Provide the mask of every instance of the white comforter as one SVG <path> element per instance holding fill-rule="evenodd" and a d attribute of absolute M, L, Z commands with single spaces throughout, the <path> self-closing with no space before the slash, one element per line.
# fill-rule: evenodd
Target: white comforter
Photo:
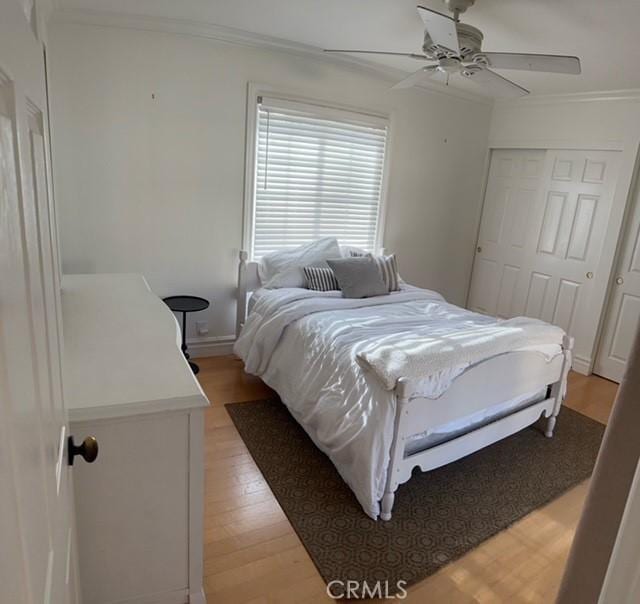
<path fill-rule="evenodd" d="M 358 300 L 342 298 L 340 292 L 317 292 L 301 289 L 262 290 L 256 294 L 252 310 L 234 348 L 248 372 L 258 375 L 277 392 L 292 414 L 322 451 L 329 456 L 344 480 L 351 487 L 366 513 L 375 519 L 379 513 L 379 501 L 383 495 L 395 417 L 395 401 L 392 390 L 399 377 L 421 378 L 422 395 L 437 399 L 469 365 L 507 351 L 525 348 L 539 349 L 549 356 L 560 351 L 563 331 L 541 322 L 528 319 L 501 321 L 465 310 L 445 302 L 441 295 L 431 291 L 407 287 L 386 296 Z"/>

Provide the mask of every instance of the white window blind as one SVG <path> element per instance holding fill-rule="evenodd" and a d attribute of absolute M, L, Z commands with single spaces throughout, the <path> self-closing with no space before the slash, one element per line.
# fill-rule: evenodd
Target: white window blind
<path fill-rule="evenodd" d="M 372 251 L 375 247 L 379 222 L 385 151 L 388 125 L 384 119 L 366 115 L 260 96 L 258 100 L 255 177 L 252 232 L 252 252 L 255 259 L 277 249 L 297 246 L 325 236 L 336 236 L 342 244 L 358 246 Z"/>

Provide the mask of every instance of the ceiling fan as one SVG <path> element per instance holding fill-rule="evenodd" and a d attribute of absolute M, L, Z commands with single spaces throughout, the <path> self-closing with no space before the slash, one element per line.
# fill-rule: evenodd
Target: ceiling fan
<path fill-rule="evenodd" d="M 449 16 L 421 6 L 416 7 L 424 24 L 425 30 L 422 53 L 409 53 L 340 49 L 328 49 L 324 52 L 351 53 L 407 57 L 422 61 L 436 62 L 423 67 L 396 84 L 392 89 L 408 88 L 432 78 L 443 76 L 448 84 L 451 75 L 461 75 L 482 87 L 493 96 L 517 97 L 529 94 L 528 90 L 495 72 L 489 68 L 507 69 L 566 74 L 581 74 L 580 58 L 574 56 L 491 52 L 482 51 L 483 34 L 480 30 L 468 24 L 460 22 L 459 15 L 474 4 L 475 0 L 443 0 L 454 16 Z"/>

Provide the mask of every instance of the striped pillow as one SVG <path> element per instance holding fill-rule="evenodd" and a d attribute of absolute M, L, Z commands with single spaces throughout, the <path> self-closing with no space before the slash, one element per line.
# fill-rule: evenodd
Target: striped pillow
<path fill-rule="evenodd" d="M 340 287 L 336 278 L 333 272 L 330 268 L 322 267 L 313 267 L 309 266 L 303 268 L 306 281 L 307 289 L 318 291 L 325 291 L 340 290 Z"/>
<path fill-rule="evenodd" d="M 350 249 L 350 256 L 352 257 L 371 256 L 376 263 L 389 292 L 400 290 L 399 283 L 397 260 L 395 254 L 387 256 L 374 256 L 373 254 L 361 253 Z"/>

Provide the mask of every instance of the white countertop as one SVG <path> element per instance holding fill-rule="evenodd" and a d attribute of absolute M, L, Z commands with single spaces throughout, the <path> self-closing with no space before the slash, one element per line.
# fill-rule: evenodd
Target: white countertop
<path fill-rule="evenodd" d="M 143 276 L 134 274 L 92 274 L 88 275 L 65 275 L 62 280 L 63 352 L 65 398 L 70 421 L 116 418 L 148 413 L 206 407 L 209 403 L 180 350 L 180 331 L 173 313 L 150 289 Z"/>

